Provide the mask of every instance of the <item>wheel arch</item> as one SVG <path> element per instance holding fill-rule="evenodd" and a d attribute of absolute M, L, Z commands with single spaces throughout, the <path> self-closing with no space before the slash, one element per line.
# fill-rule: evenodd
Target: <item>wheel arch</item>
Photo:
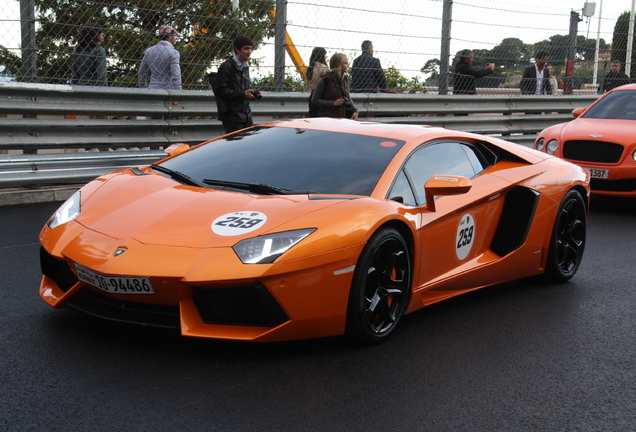
<path fill-rule="evenodd" d="M 392 219 L 377 227 L 374 233 L 378 231 L 383 228 L 388 227 L 396 229 L 402 236 L 406 242 L 411 254 L 410 260 L 412 265 L 414 258 L 414 253 L 415 241 L 413 233 L 409 226 L 405 222 L 396 219 Z"/>
<path fill-rule="evenodd" d="M 579 192 L 583 198 L 585 204 L 586 210 L 586 214 L 589 215 L 589 211 L 590 201 L 589 203 L 590 198 L 590 194 L 586 188 L 580 185 L 576 185 L 570 189 L 575 190 Z"/>

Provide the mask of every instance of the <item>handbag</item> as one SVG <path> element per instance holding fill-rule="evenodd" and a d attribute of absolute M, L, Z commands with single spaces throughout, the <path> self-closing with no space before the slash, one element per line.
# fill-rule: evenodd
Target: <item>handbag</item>
<path fill-rule="evenodd" d="M 312 117 L 319 117 L 318 113 L 319 107 L 311 103 L 312 95 L 313 97 L 314 90 L 312 90 L 309 97 L 308 102 L 309 111 L 307 117 L 311 118 Z"/>

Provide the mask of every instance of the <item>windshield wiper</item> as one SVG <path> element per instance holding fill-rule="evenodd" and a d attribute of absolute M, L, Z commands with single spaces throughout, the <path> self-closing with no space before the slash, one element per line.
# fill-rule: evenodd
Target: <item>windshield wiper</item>
<path fill-rule="evenodd" d="M 305 194 L 318 193 L 314 191 L 302 190 L 303 191 L 286 189 L 266 184 L 260 184 L 236 182 L 211 179 L 204 179 L 203 182 L 208 185 L 228 187 L 241 190 L 246 190 L 255 193 L 275 195 L 290 195 Z"/>
<path fill-rule="evenodd" d="M 207 187 L 206 184 L 200 182 L 185 174 L 178 171 L 172 170 L 160 165 L 156 165 L 152 164 L 151 168 L 169 175 L 174 179 L 176 179 L 188 184 L 200 187 Z"/>

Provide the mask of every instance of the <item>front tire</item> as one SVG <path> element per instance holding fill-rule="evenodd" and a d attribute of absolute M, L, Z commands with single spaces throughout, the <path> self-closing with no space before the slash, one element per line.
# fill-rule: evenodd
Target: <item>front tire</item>
<path fill-rule="evenodd" d="M 357 263 L 349 298 L 346 328 L 347 335 L 358 342 L 365 344 L 375 344 L 386 340 L 394 330 L 405 310 L 410 297 L 411 283 L 411 266 L 409 250 L 403 237 L 398 231 L 392 228 L 383 228 L 376 232 L 371 238 L 363 250 Z"/>
<path fill-rule="evenodd" d="M 577 271 L 582 260 L 586 239 L 586 220 L 587 213 L 585 203 L 580 193 L 575 190 L 570 190 L 563 199 L 559 207 L 555 220 L 546 266 L 545 275 L 550 282 L 563 283 L 572 278 Z"/>

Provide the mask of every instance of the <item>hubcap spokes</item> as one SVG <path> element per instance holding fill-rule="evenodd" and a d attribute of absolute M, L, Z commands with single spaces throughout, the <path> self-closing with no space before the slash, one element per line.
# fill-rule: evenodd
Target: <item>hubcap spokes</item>
<path fill-rule="evenodd" d="M 403 249 L 401 243 L 393 239 L 389 239 L 381 245 L 373 259 L 373 265 L 368 268 L 365 287 L 365 314 L 370 327 L 374 333 L 381 334 L 390 330 L 394 325 L 401 314 L 404 303 L 407 297 L 406 295 L 409 283 L 409 265 L 406 253 Z"/>
<path fill-rule="evenodd" d="M 571 200 L 566 204 L 560 217 L 557 241 L 557 258 L 558 264 L 562 271 L 568 273 L 576 266 L 580 259 L 584 243 L 585 231 L 584 216 L 584 211 L 577 200 Z"/>

